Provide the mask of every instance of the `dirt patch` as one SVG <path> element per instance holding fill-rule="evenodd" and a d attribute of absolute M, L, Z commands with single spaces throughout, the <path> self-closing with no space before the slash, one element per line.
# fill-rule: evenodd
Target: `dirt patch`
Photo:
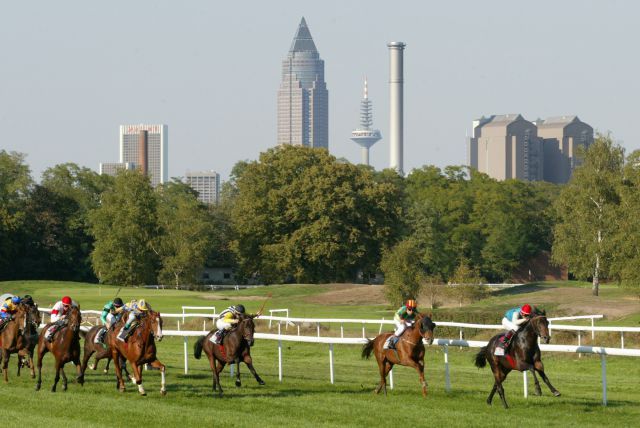
<path fill-rule="evenodd" d="M 339 284 L 330 284 L 329 291 L 304 298 L 305 302 L 324 305 L 363 305 L 388 304 L 384 294 L 383 287 L 378 285 Z"/>

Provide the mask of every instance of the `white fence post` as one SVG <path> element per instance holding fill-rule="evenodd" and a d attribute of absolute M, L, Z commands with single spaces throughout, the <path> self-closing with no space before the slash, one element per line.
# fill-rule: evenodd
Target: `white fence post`
<path fill-rule="evenodd" d="M 365 327 L 365 323 L 362 323 L 362 338 L 365 339 L 366 337 Z"/>
<path fill-rule="evenodd" d="M 447 392 L 451 392 L 450 374 L 449 371 L 448 350 L 448 345 L 445 344 L 443 347 L 444 356 L 445 370 L 445 391 Z"/>
<path fill-rule="evenodd" d="M 393 369 L 389 371 L 389 383 L 390 389 L 394 389 L 394 388 L 393 370 Z"/>
<path fill-rule="evenodd" d="M 621 348 L 624 349 L 624 332 L 622 331 L 620 332 L 621 336 Z"/>
<path fill-rule="evenodd" d="M 278 373 L 279 381 L 282 382 L 282 344 L 281 340 L 278 340 Z"/>
<path fill-rule="evenodd" d="M 329 351 L 330 371 L 330 380 L 331 384 L 334 384 L 334 362 L 333 349 L 333 345 L 331 342 L 329 345 Z"/>
<path fill-rule="evenodd" d="M 342 323 L 340 323 L 341 333 L 341 338 L 344 338 L 344 324 Z"/>
<path fill-rule="evenodd" d="M 184 345 L 183 343 L 184 351 L 184 373 L 187 374 L 188 374 L 188 352 L 187 354 L 188 346 L 188 337 L 186 336 L 184 336 Z"/>
<path fill-rule="evenodd" d="M 591 328 L 592 336 L 592 340 L 595 340 L 595 336 L 594 323 L 594 318 L 591 318 L 591 322 L 592 330 Z"/>
<path fill-rule="evenodd" d="M 528 398 L 528 385 L 527 370 L 523 371 L 523 384 L 524 394 L 524 398 Z"/>
<path fill-rule="evenodd" d="M 606 355 L 603 353 L 601 353 L 601 357 L 602 377 L 602 381 L 603 401 L 603 405 L 607 407 L 607 389 L 606 368 Z"/>
<path fill-rule="evenodd" d="M 320 337 L 320 323 L 316 323 L 317 325 L 317 337 Z"/>
<path fill-rule="evenodd" d="M 378 335 L 379 334 L 381 334 L 383 326 L 383 323 L 381 322 L 379 329 Z M 383 322 L 384 321 L 384 317 L 383 316 L 382 320 Z"/>

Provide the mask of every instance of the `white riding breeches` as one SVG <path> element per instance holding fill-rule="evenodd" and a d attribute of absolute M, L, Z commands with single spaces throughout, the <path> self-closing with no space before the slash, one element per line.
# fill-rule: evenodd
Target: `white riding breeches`
<path fill-rule="evenodd" d="M 111 326 L 115 320 L 115 315 L 110 313 L 106 315 L 106 321 L 105 325 L 107 329 L 111 327 Z"/>
<path fill-rule="evenodd" d="M 396 329 L 394 333 L 394 334 L 396 337 L 400 337 L 403 333 L 407 327 L 407 323 L 404 321 L 397 321 L 395 323 L 396 325 Z"/>
<path fill-rule="evenodd" d="M 519 327 L 519 326 L 512 322 L 512 321 L 505 317 L 503 317 L 501 324 L 507 331 L 511 330 L 516 331 L 518 331 Z"/>
<path fill-rule="evenodd" d="M 228 330 L 232 328 L 233 324 L 228 322 L 223 319 L 219 319 L 216 321 L 216 325 L 217 329 L 222 330 Z"/>

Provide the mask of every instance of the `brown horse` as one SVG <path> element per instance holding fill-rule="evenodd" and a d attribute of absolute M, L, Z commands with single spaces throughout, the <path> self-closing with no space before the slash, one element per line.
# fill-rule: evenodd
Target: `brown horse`
<path fill-rule="evenodd" d="M 141 395 L 146 395 L 142 382 L 142 366 L 148 364 L 152 367 L 161 371 L 161 394 L 166 396 L 165 375 L 165 366 L 157 358 L 155 340 L 161 341 L 163 336 L 162 331 L 162 319 L 159 312 L 150 310 L 138 320 L 138 325 L 124 343 L 116 338 L 118 334 L 125 324 L 125 317 L 117 322 L 114 328 L 109 330 L 105 341 L 111 350 L 111 356 L 114 362 L 117 379 L 117 387 L 121 392 L 125 392 L 125 384 L 122 375 L 122 362 L 126 359 L 131 365 L 135 382 Z"/>
<path fill-rule="evenodd" d="M 84 346 L 84 354 L 81 366 L 82 373 L 84 374 L 87 368 L 92 370 L 96 370 L 99 361 L 103 359 L 107 359 L 106 365 L 103 371 L 105 374 L 108 373 L 109 368 L 112 358 L 112 352 L 107 343 L 106 342 L 106 333 L 105 335 L 104 346 L 100 343 L 95 343 L 95 338 L 96 336 L 104 326 L 94 326 L 85 333 L 81 331 L 81 335 L 85 339 Z M 126 361 L 122 359 L 121 366 L 125 372 L 127 377 L 132 378 L 126 368 Z M 89 366 L 88 362 L 93 354 L 95 354 L 94 363 Z"/>
<path fill-rule="evenodd" d="M 35 378 L 35 365 L 33 361 L 34 350 L 38 340 L 38 329 L 42 319 L 37 304 L 26 304 L 22 303 L 26 310 L 27 317 L 26 320 L 26 327 L 22 335 L 23 341 L 21 349 L 19 349 L 18 354 L 17 376 L 20 376 L 21 368 L 25 366 L 29 367 L 31 372 L 31 379 Z"/>
<path fill-rule="evenodd" d="M 253 316 L 246 315 L 240 317 L 236 327 L 227 334 L 223 340 L 222 346 L 213 343 L 209 340 L 216 330 L 213 330 L 205 336 L 201 336 L 194 346 L 194 357 L 200 360 L 203 349 L 209 360 L 212 372 L 213 384 L 212 388 L 214 393 L 219 386 L 219 395 L 222 396 L 223 392 L 219 379 L 219 374 L 224 368 L 225 364 L 232 364 L 236 361 L 238 372 L 235 385 L 240 386 L 239 375 L 239 362 L 243 361 L 254 376 L 257 382 L 261 385 L 265 384 L 258 374 L 253 366 L 252 359 L 249 348 L 253 346 L 254 340 L 255 325 L 253 321 Z"/>
<path fill-rule="evenodd" d="M 50 343 L 45 337 L 46 333 L 51 324 L 47 324 L 40 332 L 38 343 L 38 376 L 35 391 L 41 390 L 41 379 L 42 361 L 44 356 L 47 352 L 51 352 L 55 359 L 56 376 L 51 391 L 55 393 L 57 384 L 62 373 L 63 386 L 63 390 L 67 391 L 67 379 L 64 369 L 64 365 L 68 362 L 72 362 L 76 365 L 77 373 L 77 381 L 82 386 L 84 382 L 84 377 L 81 370 L 80 361 L 80 336 L 79 332 L 82 319 L 79 306 L 72 306 L 66 318 L 67 323 L 57 331 Z"/>
<path fill-rule="evenodd" d="M 381 381 L 374 391 L 377 395 L 383 388 L 386 396 L 387 393 L 386 386 L 386 377 L 395 364 L 407 366 L 415 368 L 418 372 L 422 388 L 422 395 L 427 396 L 427 384 L 424 377 L 424 362 L 425 348 L 422 339 L 426 340 L 428 344 L 432 344 L 434 336 L 433 332 L 436 326 L 429 316 L 423 315 L 417 318 L 414 326 L 406 329 L 398 341 L 395 349 L 383 349 L 384 343 L 393 333 L 383 333 L 377 336 L 372 340 L 368 340 L 362 350 L 362 358 L 368 359 L 373 351 L 379 367 Z"/>
<path fill-rule="evenodd" d="M 536 309 L 532 317 L 517 334 L 513 337 L 507 353 L 502 356 L 495 355 L 496 348 L 500 345 L 499 341 L 502 334 L 498 334 L 491 339 L 488 344 L 480 349 L 475 358 L 475 365 L 479 368 L 485 367 L 488 360 L 492 370 L 495 381 L 486 403 L 491 405 L 494 394 L 497 390 L 504 406 L 508 408 L 502 384 L 510 371 L 515 370 L 521 371 L 530 370 L 533 374 L 536 391 L 536 395 L 541 395 L 541 389 L 536 374 L 536 370 L 552 392 L 554 396 L 560 396 L 560 392 L 554 388 L 545 374 L 543 364 L 541 360 L 541 352 L 537 340 L 538 336 L 547 344 L 550 340 L 548 327 L 549 323 L 544 312 Z"/>
<path fill-rule="evenodd" d="M 8 383 L 8 367 L 10 354 L 17 352 L 24 347 L 24 340 L 23 335 L 26 330 L 27 324 L 27 308 L 23 305 L 18 305 L 16 313 L 13 316 L 7 323 L 0 336 L 0 341 L 1 357 L 3 364 L 4 379 L 5 383 Z"/>

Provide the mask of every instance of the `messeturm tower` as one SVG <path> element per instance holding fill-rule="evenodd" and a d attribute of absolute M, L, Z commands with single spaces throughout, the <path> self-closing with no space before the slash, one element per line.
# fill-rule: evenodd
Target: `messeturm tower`
<path fill-rule="evenodd" d="M 278 94 L 278 117 L 277 136 L 278 144 L 289 144 L 328 149 L 328 93 L 324 79 L 324 62 L 320 57 L 303 16 L 300 23 L 287 56 L 282 63 L 282 80 Z"/>

